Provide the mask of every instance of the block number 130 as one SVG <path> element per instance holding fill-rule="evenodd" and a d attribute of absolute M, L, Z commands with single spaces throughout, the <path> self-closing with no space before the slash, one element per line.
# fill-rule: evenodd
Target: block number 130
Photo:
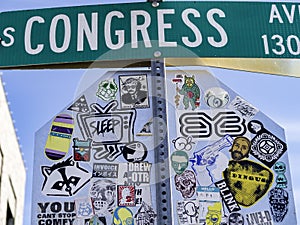
<path fill-rule="evenodd" d="M 267 55 L 271 54 L 270 53 L 270 48 L 273 53 L 277 55 L 282 55 L 286 53 L 286 48 L 290 54 L 295 55 L 299 55 L 300 53 L 300 41 L 298 37 L 294 35 L 289 35 L 286 40 L 280 35 L 276 34 L 270 37 L 269 36 L 265 34 L 266 35 L 262 35 L 263 42 L 264 48 L 264 53 Z"/>

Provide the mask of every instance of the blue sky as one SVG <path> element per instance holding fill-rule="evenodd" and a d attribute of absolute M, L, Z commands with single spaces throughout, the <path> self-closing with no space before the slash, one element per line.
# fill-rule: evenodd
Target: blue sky
<path fill-rule="evenodd" d="M 24 225 L 30 225 L 31 192 L 32 180 L 32 170 L 34 142 L 34 133 L 74 99 L 78 94 L 78 89 L 83 81 L 83 77 L 87 78 L 84 70 L 14 70 L 12 71 L 3 71 L 2 79 L 5 84 L 5 88 L 15 124 L 25 162 L 27 169 L 27 180 L 25 206 L 24 221 Z M 300 184 L 299 180 L 300 174 L 297 164 L 300 160 L 300 153 L 299 149 L 300 143 L 300 78 L 263 74 L 227 70 L 222 71 L 214 70 L 216 77 L 236 92 L 271 118 L 285 129 L 289 155 L 296 208 L 300 209 Z M 92 0 L 46 0 L 42 1 L 38 0 L 10 0 L 1 2 L 0 7 L 0 12 L 7 11 L 55 7 L 89 4 L 97 4 L 117 2 L 130 2 L 125 0 L 106 1 Z"/>

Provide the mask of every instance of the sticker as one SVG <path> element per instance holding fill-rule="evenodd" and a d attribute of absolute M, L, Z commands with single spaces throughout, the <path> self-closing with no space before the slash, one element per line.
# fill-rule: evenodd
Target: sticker
<path fill-rule="evenodd" d="M 70 224 L 70 225 L 74 222 L 76 217 L 75 208 L 75 203 L 73 202 L 39 202 L 38 204 L 37 202 L 39 213 L 38 211 L 37 218 L 37 224 L 66 224 Z"/>
<path fill-rule="evenodd" d="M 48 159 L 53 160 L 59 160 L 63 158 L 68 152 L 70 146 L 71 140 L 72 135 L 74 127 L 74 123 L 73 119 L 70 115 L 66 114 L 60 114 L 55 117 L 55 118 L 52 123 L 50 132 L 49 132 L 45 148 L 45 153 Z"/>
<path fill-rule="evenodd" d="M 123 151 L 123 155 L 125 159 L 129 162 L 140 162 L 144 160 L 147 156 L 148 152 L 146 147 L 143 143 L 136 141 L 131 143 L 130 143 L 124 146 Z"/>
<path fill-rule="evenodd" d="M 255 212 L 246 214 L 246 220 L 248 223 L 248 225 L 273 225 L 273 222 L 269 211 L 265 210 L 266 211 Z"/>
<path fill-rule="evenodd" d="M 177 74 L 173 80 L 172 78 L 172 82 L 175 83 L 176 87 L 176 94 L 174 98 L 176 100 L 174 100 L 176 107 L 177 108 L 178 108 L 180 100 L 180 97 L 179 90 L 180 92 L 179 85 L 177 85 L 183 81 L 183 75 L 181 74 Z"/>
<path fill-rule="evenodd" d="M 273 167 L 273 168 L 277 175 L 276 178 L 276 188 L 287 188 L 287 179 L 285 175 L 286 170 L 286 166 L 284 162 L 278 161 L 280 162 L 276 162 L 274 166 Z"/>
<path fill-rule="evenodd" d="M 188 166 L 188 163 L 189 159 L 188 154 L 184 151 L 176 151 L 172 153 L 171 158 L 171 165 L 172 167 L 176 173 L 177 174 L 182 174 Z"/>
<path fill-rule="evenodd" d="M 96 215 L 95 214 L 92 218 L 88 219 L 86 219 L 84 225 L 107 225 L 106 220 L 106 218 L 104 217 L 100 217 Z"/>
<path fill-rule="evenodd" d="M 95 214 L 100 215 L 105 215 L 113 212 L 113 211 L 116 206 L 116 183 L 110 180 L 104 179 L 101 179 L 94 181 L 90 189 L 90 196 L 92 199 Z"/>
<path fill-rule="evenodd" d="M 196 177 L 193 171 L 189 170 L 185 170 L 182 174 L 176 174 L 175 177 L 175 182 L 176 190 L 180 191 L 180 194 L 181 192 L 183 198 L 191 198 L 194 194 L 196 190 Z"/>
<path fill-rule="evenodd" d="M 121 207 L 117 207 L 113 213 L 113 218 L 112 225 L 134 225 L 133 213 L 132 212 L 130 209 L 124 206 L 119 206 Z"/>
<path fill-rule="evenodd" d="M 82 113 L 89 112 L 89 109 L 85 96 L 83 95 L 75 101 L 72 105 L 67 108 L 67 110 L 78 112 Z"/>
<path fill-rule="evenodd" d="M 92 141 L 91 139 L 85 140 L 80 140 L 77 138 L 73 138 L 73 150 L 74 160 L 77 161 L 90 161 L 91 147 Z"/>
<path fill-rule="evenodd" d="M 176 92 L 183 96 L 183 100 L 182 100 L 184 107 L 185 110 L 191 107 L 192 110 L 194 110 L 198 107 L 200 107 L 200 90 L 199 86 L 195 83 L 195 79 L 194 75 L 190 77 L 189 77 L 185 75 L 184 78 L 184 82 L 181 88 L 180 89 L 177 85 L 176 90 Z"/>
<path fill-rule="evenodd" d="M 114 79 L 110 80 L 107 80 L 101 81 L 98 87 L 98 92 L 97 90 L 96 96 L 100 98 L 105 101 L 109 101 L 115 99 L 118 89 L 117 84 L 116 84 Z"/>
<path fill-rule="evenodd" d="M 274 135 L 264 128 L 263 124 L 259 121 L 255 120 L 249 122 L 248 127 L 249 131 L 257 135 L 251 140 L 251 155 L 252 155 L 259 160 L 269 167 L 271 168 L 278 159 L 284 154 L 287 149 L 287 148 L 286 144 Z"/>
<path fill-rule="evenodd" d="M 253 106 L 245 100 L 238 96 L 237 95 L 233 101 L 232 101 L 228 107 L 228 108 L 236 110 L 241 116 L 245 118 L 250 119 L 255 116 L 258 112 L 259 110 Z"/>
<path fill-rule="evenodd" d="M 149 108 L 149 100 L 148 93 L 147 76 L 145 75 L 137 75 L 133 76 L 120 76 L 119 79 L 120 80 L 121 108 Z"/>
<path fill-rule="evenodd" d="M 213 87 L 206 91 L 204 98 L 205 101 L 208 106 L 212 108 L 220 108 L 225 106 L 229 101 L 229 96 L 228 92 L 223 89 L 219 87 Z"/>
<path fill-rule="evenodd" d="M 233 212 L 235 213 L 231 213 L 228 218 L 228 225 L 244 225 L 244 220 L 245 222 L 243 215 L 237 212 Z"/>
<path fill-rule="evenodd" d="M 209 138 L 212 140 L 217 140 L 225 135 L 229 135 L 233 137 L 237 136 L 241 136 L 245 134 L 247 130 L 245 120 L 238 116 L 235 112 L 231 111 L 218 111 L 215 115 L 211 117 L 210 114 L 216 110 L 204 110 L 197 112 L 185 112 L 182 110 L 178 111 L 179 119 L 180 129 L 179 129 L 181 136 L 190 136 L 194 139 L 198 139 Z"/>
<path fill-rule="evenodd" d="M 118 206 L 135 206 L 135 187 L 133 186 L 118 185 Z"/>
<path fill-rule="evenodd" d="M 141 206 L 143 202 L 148 203 L 146 204 L 151 204 L 151 189 L 149 185 L 145 185 L 143 186 L 135 187 L 135 205 L 137 206 Z"/>
<path fill-rule="evenodd" d="M 206 216 L 206 220 L 205 218 L 206 225 L 219 225 L 221 224 L 222 214 L 222 207 L 221 202 L 216 202 L 206 208 L 208 209 Z"/>
<path fill-rule="evenodd" d="M 269 168 L 255 162 L 245 159 L 238 161 L 230 160 L 228 167 L 223 174 L 226 181 L 229 186 L 232 193 L 233 193 L 236 200 L 239 204 L 243 206 L 248 207 L 254 204 L 265 195 L 268 190 L 271 186 L 273 181 L 273 174 Z"/>
<path fill-rule="evenodd" d="M 173 145 L 174 143 L 174 148 L 177 150 L 182 150 L 189 151 L 191 150 L 193 146 L 192 145 L 196 143 L 192 141 L 192 137 L 190 136 L 186 137 L 179 137 L 173 140 L 172 141 Z"/>
<path fill-rule="evenodd" d="M 139 186 L 141 184 L 149 184 L 150 182 L 150 172 L 152 164 L 147 162 L 141 162 L 139 163 L 128 163 L 127 165 L 128 167 L 127 172 L 125 172 L 123 177 L 127 177 L 128 181 L 129 182 L 125 182 L 129 185 Z"/>
<path fill-rule="evenodd" d="M 194 225 L 199 224 L 199 202 L 196 200 L 194 199 L 192 200 L 178 201 L 177 203 L 177 207 L 176 207 L 179 223 L 181 225 Z"/>
<path fill-rule="evenodd" d="M 228 134 L 221 139 L 214 143 L 203 148 L 193 153 L 193 158 L 189 159 L 193 166 L 191 166 L 198 178 L 197 181 L 199 185 L 204 186 L 209 186 L 214 183 L 214 181 L 222 179 L 222 174 L 223 170 L 227 167 L 229 159 L 227 157 L 224 153 L 220 152 L 223 148 L 230 147 L 234 141 L 232 139 Z"/>
<path fill-rule="evenodd" d="M 142 129 L 141 129 L 139 133 L 135 134 L 138 136 L 150 136 L 154 135 L 152 133 L 153 118 L 151 118 L 148 122 L 144 124 Z"/>
<path fill-rule="evenodd" d="M 289 198 L 288 193 L 284 189 L 280 188 L 273 188 L 275 189 L 271 189 L 269 193 L 269 201 L 271 213 L 273 217 L 273 220 L 277 223 L 282 222 L 288 211 Z"/>
<path fill-rule="evenodd" d="M 99 104 L 95 103 L 90 106 L 92 112 L 78 114 L 78 125 L 82 134 L 82 135 L 85 140 L 89 138 L 93 140 L 92 149 L 95 151 L 94 156 L 95 160 L 105 159 L 109 161 L 114 161 L 118 156 L 122 154 L 122 150 L 125 145 L 131 143 L 133 140 L 133 130 L 136 113 L 135 109 L 121 110 L 117 110 L 118 102 L 116 101 L 112 101 L 103 108 Z"/>
<path fill-rule="evenodd" d="M 76 216 L 80 218 L 83 217 L 90 217 L 95 214 L 93 210 L 91 198 L 82 198 L 80 199 L 75 199 L 74 203 L 75 201 Z"/>
<path fill-rule="evenodd" d="M 250 146 L 251 144 L 249 139 L 245 137 L 236 137 L 233 142 L 231 149 L 229 151 L 231 154 L 231 156 L 234 161 L 238 161 L 249 157 L 250 150 Z"/>
<path fill-rule="evenodd" d="M 227 184 L 225 180 L 221 180 L 215 183 L 216 187 L 220 190 L 220 194 L 222 198 L 222 199 L 226 206 L 229 211 L 229 212 L 233 212 L 241 210 L 241 209 L 234 196 L 230 189 L 230 188 Z"/>
<path fill-rule="evenodd" d="M 103 178 L 118 178 L 118 171 L 119 166 L 118 164 L 102 163 L 94 163 L 93 166 L 93 170 L 92 177 Z"/>
<path fill-rule="evenodd" d="M 74 195 L 89 182 L 90 179 L 89 172 L 83 168 L 79 166 L 79 162 L 74 162 L 71 157 L 66 160 L 56 164 L 50 167 L 48 166 L 41 166 L 42 173 L 44 177 L 44 181 L 42 187 L 42 194 L 49 196 L 72 196 Z"/>
<path fill-rule="evenodd" d="M 154 225 L 155 223 L 155 219 L 157 216 L 157 215 L 151 206 L 147 204 L 144 202 L 143 201 L 141 206 L 136 213 L 134 217 L 135 221 L 135 225 Z"/>

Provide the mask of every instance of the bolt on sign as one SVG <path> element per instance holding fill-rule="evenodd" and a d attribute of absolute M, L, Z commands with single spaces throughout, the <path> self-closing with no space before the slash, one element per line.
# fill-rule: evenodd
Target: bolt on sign
<path fill-rule="evenodd" d="M 215 78 L 212 71 L 204 70 L 168 69 L 164 76 L 165 82 L 158 80 L 156 74 L 147 69 L 143 70 L 122 69 L 101 74 L 100 69 L 97 81 L 87 88 L 39 130 L 36 135 L 32 208 L 32 224 L 45 225 L 130 224 L 219 225 L 247 224 L 252 225 L 271 225 L 296 224 L 296 216 L 286 142 L 283 129 L 251 103 Z M 156 90 L 161 90 L 162 84 L 165 88 L 166 96 L 158 96 Z M 164 134 L 158 143 L 156 138 L 165 129 L 169 135 Z M 167 110 L 158 118 L 154 115 L 163 108 Z M 215 73 L 224 73 L 224 69 L 214 69 Z M 170 155 L 161 161 L 157 156 Z M 170 198 L 166 197 L 169 192 Z"/>
<path fill-rule="evenodd" d="M 96 60 L 105 61 L 144 59 L 154 58 L 155 52 L 160 52 L 159 57 L 170 58 L 186 57 L 233 58 L 299 58 L 300 53 L 299 26 L 299 8 L 297 4 L 291 3 L 235 2 L 161 2 L 156 8 L 150 3 L 133 3 L 113 5 L 96 5 L 60 8 L 5 12 L 0 13 L 0 31 L 1 43 L 0 68 L 7 68 L 40 65 L 44 65 L 90 63 Z"/>

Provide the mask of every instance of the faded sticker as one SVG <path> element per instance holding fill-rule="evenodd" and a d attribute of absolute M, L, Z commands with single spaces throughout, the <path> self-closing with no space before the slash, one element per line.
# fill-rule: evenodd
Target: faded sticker
<path fill-rule="evenodd" d="M 107 225 L 106 220 L 106 218 L 104 217 L 100 217 L 96 215 L 95 214 L 92 218 L 86 219 L 85 218 L 85 222 L 84 225 Z"/>
<path fill-rule="evenodd" d="M 115 100 L 118 89 L 117 84 L 116 84 L 114 79 L 111 80 L 107 80 L 101 81 L 98 87 L 98 92 L 97 90 L 96 96 L 100 98 L 105 101 Z"/>
<path fill-rule="evenodd" d="M 147 162 L 141 162 L 139 163 L 129 163 L 127 164 L 128 166 L 127 172 L 125 172 L 123 177 L 128 179 L 127 180 L 126 184 L 131 185 L 138 186 L 141 184 L 148 184 L 150 181 L 150 176 L 151 168 L 152 164 Z"/>
<path fill-rule="evenodd" d="M 76 194 L 80 189 L 88 183 L 90 179 L 90 175 L 88 171 L 81 167 L 80 167 L 78 162 L 74 162 L 71 157 L 66 160 L 51 166 L 41 166 L 43 177 L 44 175 L 44 181 L 42 187 L 42 194 L 50 196 L 72 196 Z"/>
<path fill-rule="evenodd" d="M 173 144 L 175 149 L 177 150 L 181 150 L 190 151 L 195 143 L 195 142 L 192 141 L 192 137 L 190 136 L 186 137 L 179 137 L 173 140 L 172 141 Z"/>
<path fill-rule="evenodd" d="M 100 215 L 105 215 L 113 212 L 113 211 L 116 206 L 116 183 L 110 180 L 104 179 L 101 179 L 94 181 L 90 189 L 90 196 L 92 199 L 95 214 Z"/>
<path fill-rule="evenodd" d="M 198 177 L 197 181 L 199 185 L 204 186 L 209 186 L 214 183 L 214 181 L 221 179 L 223 170 L 227 167 L 229 160 L 225 154 L 221 152 L 222 148 L 231 147 L 233 140 L 228 134 L 221 139 L 214 143 L 205 147 L 204 148 L 193 153 L 193 158 L 189 159 L 192 164 L 192 168 Z"/>
<path fill-rule="evenodd" d="M 183 198 L 190 198 L 194 195 L 196 188 L 196 177 L 194 172 L 190 170 L 186 170 L 181 174 L 176 174 L 174 180 L 175 178 L 175 182 L 176 190 L 180 191 L 180 194 L 181 192 Z"/>
<path fill-rule="evenodd" d="M 241 205 L 246 207 L 250 206 L 254 204 L 265 195 L 268 190 L 272 184 L 273 180 L 273 174 L 269 168 L 255 162 L 246 159 L 242 159 L 244 160 L 236 161 L 232 160 L 230 161 L 227 169 L 223 173 L 232 193 L 233 193 L 237 202 Z"/>
<path fill-rule="evenodd" d="M 176 173 L 177 174 L 182 174 L 184 171 L 188 166 L 189 159 L 188 154 L 184 151 L 180 151 L 180 150 L 172 153 L 171 158 L 171 165 L 174 170 Z"/>
<path fill-rule="evenodd" d="M 189 77 L 190 76 L 185 75 L 183 84 L 180 89 L 177 85 L 176 90 L 176 92 L 181 95 L 183 95 L 183 100 L 184 109 L 188 109 L 190 106 L 192 110 L 194 110 L 200 106 L 200 89 L 198 85 L 196 83 L 194 75 Z"/>
<path fill-rule="evenodd" d="M 74 127 L 74 122 L 72 116 L 71 116 L 67 114 L 60 114 L 55 117 L 55 118 L 52 123 L 50 132 L 49 132 L 47 140 L 45 147 L 45 154 L 49 160 L 59 160 L 63 158 L 68 152 L 71 143 L 71 139 Z"/>
<path fill-rule="evenodd" d="M 74 221 L 76 217 L 75 208 L 75 203 L 73 202 L 40 202 L 36 204 L 38 205 L 37 224 L 45 225 L 48 224 L 73 224 Z"/>
<path fill-rule="evenodd" d="M 281 188 L 274 188 L 270 190 L 269 195 L 269 201 L 271 212 L 272 215 L 275 222 L 278 223 L 283 221 L 288 211 L 289 199 L 289 197 L 288 192 Z"/>
<path fill-rule="evenodd" d="M 130 76 L 120 76 L 119 78 L 120 84 L 121 104 L 121 108 L 148 108 L 149 106 L 148 88 L 147 81 L 147 76 L 145 75 L 134 75 Z"/>
<path fill-rule="evenodd" d="M 83 95 L 75 101 L 72 105 L 67 108 L 67 110 L 83 113 L 85 113 L 89 111 L 88 102 L 87 104 L 86 97 Z"/>
<path fill-rule="evenodd" d="M 157 216 L 157 215 L 152 207 L 145 202 L 142 202 L 142 204 L 136 213 L 134 217 L 135 221 L 135 225 L 154 225 L 155 223 L 155 219 Z"/>
<path fill-rule="evenodd" d="M 225 106 L 229 101 L 229 96 L 228 92 L 223 89 L 219 87 L 213 87 L 206 91 L 205 94 L 204 99 L 207 105 L 212 108 L 221 108 Z"/>
<path fill-rule="evenodd" d="M 93 210 L 91 198 L 81 198 L 79 199 L 75 199 L 75 202 L 76 216 L 80 218 L 81 217 L 90 217 L 95 214 Z"/>
<path fill-rule="evenodd" d="M 225 135 L 229 135 L 233 137 L 240 136 L 244 135 L 247 130 L 245 120 L 232 111 L 203 110 L 198 112 L 188 112 L 181 110 L 178 113 L 179 123 L 180 125 L 179 130 L 181 136 L 190 136 L 194 139 L 200 139 L 209 138 L 212 140 L 217 140 Z M 213 116 L 209 115 L 213 112 L 218 112 Z"/>
<path fill-rule="evenodd" d="M 153 135 L 152 131 L 153 129 L 152 124 L 153 126 L 153 118 L 152 118 L 147 122 L 145 123 L 139 133 L 135 134 L 138 136 L 151 136 Z"/>
<path fill-rule="evenodd" d="M 113 213 L 113 218 L 112 225 L 134 225 L 134 220 L 132 211 L 128 208 L 124 206 L 120 206 L 115 209 Z"/>
<path fill-rule="evenodd" d="M 199 224 L 199 201 L 194 199 L 192 200 L 177 201 L 177 206 L 176 208 L 179 222 L 180 225 L 194 225 Z"/>
<path fill-rule="evenodd" d="M 250 119 L 255 116 L 258 112 L 259 110 L 253 106 L 245 100 L 240 97 L 241 96 L 236 96 L 234 100 L 229 104 L 228 108 L 236 110 L 240 115 L 248 119 Z"/>
<path fill-rule="evenodd" d="M 117 108 L 118 104 L 117 101 L 112 101 L 103 108 L 99 104 L 95 103 L 90 106 L 92 111 L 88 113 L 82 113 L 77 115 L 78 123 L 79 127 L 85 140 L 89 138 L 93 140 L 92 147 L 95 151 L 94 156 L 95 160 L 99 160 L 104 158 L 110 161 L 115 160 L 118 156 L 122 154 L 122 149 L 124 145 L 133 142 L 133 130 L 136 113 L 134 109 L 124 110 L 118 110 Z"/>
<path fill-rule="evenodd" d="M 230 188 L 227 184 L 225 180 L 221 180 L 215 183 L 216 187 L 220 190 L 220 194 L 222 198 L 222 199 L 226 206 L 229 212 L 233 212 L 241 210 L 241 209 L 234 196 L 230 189 Z"/>
<path fill-rule="evenodd" d="M 93 171 L 92 175 L 93 177 L 102 178 L 118 178 L 118 172 L 119 164 L 103 163 L 94 163 L 93 166 Z"/>
<path fill-rule="evenodd" d="M 278 161 L 278 163 L 277 161 L 273 167 L 274 170 L 277 175 L 276 178 L 276 187 L 279 188 L 287 188 L 287 179 L 285 175 L 286 170 L 286 166 L 284 162 Z"/>
<path fill-rule="evenodd" d="M 249 225 L 273 225 L 273 222 L 269 211 L 265 210 L 263 211 L 255 212 L 246 214 L 246 216 L 245 217 L 248 224 Z"/>
<path fill-rule="evenodd" d="M 143 143 L 136 141 L 131 143 L 130 143 L 124 146 L 123 151 L 123 157 L 129 162 L 140 162 L 144 160 L 147 156 L 148 152 L 146 147 Z"/>
<path fill-rule="evenodd" d="M 91 139 L 85 140 L 80 140 L 77 138 L 73 138 L 73 150 L 74 160 L 77 161 L 90 161 L 91 147 L 92 141 Z"/>
<path fill-rule="evenodd" d="M 251 140 L 251 154 L 259 160 L 265 164 L 270 167 L 272 167 L 277 160 L 284 154 L 287 149 L 287 148 L 286 144 L 270 132 L 264 128 L 263 124 L 259 121 L 255 120 L 249 122 L 248 127 L 249 131 L 257 135 Z"/>
<path fill-rule="evenodd" d="M 127 186 L 128 185 L 118 185 L 118 206 L 135 206 L 135 187 L 131 185 Z"/>

